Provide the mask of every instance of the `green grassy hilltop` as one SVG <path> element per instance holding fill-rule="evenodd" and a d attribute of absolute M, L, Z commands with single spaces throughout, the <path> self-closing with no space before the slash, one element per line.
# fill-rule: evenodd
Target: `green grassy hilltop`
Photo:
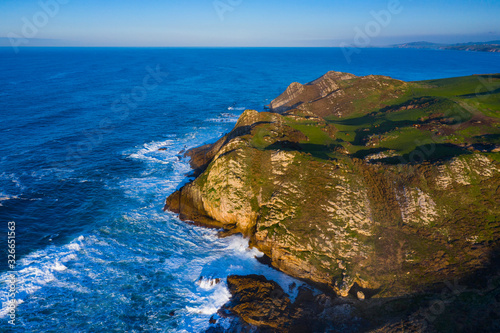
<path fill-rule="evenodd" d="M 345 90 L 345 96 L 333 98 L 338 111 L 323 107 L 318 107 L 319 102 L 324 102 L 328 97 L 300 104 L 293 109 L 288 109 L 285 113 L 307 116 L 310 109 L 314 115 L 322 116 L 328 125 L 333 125 L 336 131 L 335 137 L 329 137 L 317 127 L 310 127 L 312 121 L 293 122 L 292 126 L 307 135 L 309 144 L 342 147 L 347 153 L 356 157 L 363 158 L 375 152 L 417 159 L 435 159 L 453 155 L 474 145 L 500 145 L 498 119 L 500 115 L 500 75 L 480 75 L 466 77 L 406 83 L 388 78 L 372 76 L 341 81 L 339 89 Z M 439 145 L 430 153 L 418 147 L 430 144 Z M 394 163 L 404 162 L 404 158 L 392 159 Z M 320 151 L 325 151 L 324 147 L 315 146 Z"/>

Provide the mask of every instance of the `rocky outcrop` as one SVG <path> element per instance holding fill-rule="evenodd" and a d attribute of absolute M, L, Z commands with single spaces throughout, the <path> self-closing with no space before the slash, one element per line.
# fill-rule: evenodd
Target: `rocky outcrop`
<path fill-rule="evenodd" d="M 331 71 L 321 77 L 305 85 L 295 82 L 288 87 L 285 92 L 270 103 L 269 108 L 274 112 L 282 114 L 288 111 L 296 111 L 309 112 L 319 117 L 334 116 L 341 117 L 356 112 L 359 107 L 352 102 L 365 100 L 369 104 L 362 107 L 369 108 L 379 109 L 386 106 L 385 101 L 388 99 L 393 99 L 401 96 L 407 92 L 408 88 L 407 84 L 401 81 L 392 79 L 388 77 L 378 76 L 356 77 L 355 75 L 344 73 Z"/>
<path fill-rule="evenodd" d="M 250 275 L 248 276 L 229 276 L 227 280 L 232 299 L 217 313 L 220 318 L 229 318 L 234 316 L 251 325 L 246 327 L 243 331 L 286 333 L 323 332 L 330 331 L 355 332 L 363 325 L 361 319 L 355 317 L 353 305 L 325 294 L 315 294 L 311 289 L 300 285 L 296 298 L 292 301 L 287 293 L 275 282 L 258 275 Z M 236 326 L 229 330 L 225 328 L 213 317 L 212 324 L 206 333 L 237 331 Z M 240 329 L 246 324 L 238 324 Z"/>
<path fill-rule="evenodd" d="M 168 197 L 165 208 L 178 213 L 181 219 L 224 229 L 226 234 L 240 232 L 251 238 L 251 243 L 269 257 L 273 266 L 290 275 L 311 282 L 320 288 L 344 296 L 352 295 L 364 299 L 398 297 L 434 289 L 451 279 L 468 279 L 480 269 L 492 266 L 491 262 L 500 244 L 500 157 L 492 151 L 469 150 L 474 145 L 498 145 L 500 121 L 488 109 L 498 97 L 495 88 L 484 92 L 481 100 L 491 103 L 484 107 L 472 103 L 469 95 L 478 93 L 476 77 L 407 83 L 380 76 L 356 77 L 349 74 L 331 72 L 307 85 L 293 84 L 269 106 L 272 112 L 244 111 L 233 130 L 215 143 L 188 152 L 199 177 Z M 251 305 L 232 309 L 250 323 L 257 324 Z M 288 314 L 292 306 L 290 301 L 266 299 Z M 492 84 L 500 86 L 500 75 L 490 76 Z M 268 290 L 278 288 L 261 280 Z M 278 317 L 296 317 L 279 312 Z"/>

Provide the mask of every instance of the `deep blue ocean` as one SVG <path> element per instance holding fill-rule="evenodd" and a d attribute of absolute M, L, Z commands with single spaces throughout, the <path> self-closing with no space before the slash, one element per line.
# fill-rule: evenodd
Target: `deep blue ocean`
<path fill-rule="evenodd" d="M 418 80 L 500 72 L 500 54 L 402 49 L 364 49 L 348 63 L 339 48 L 23 48 L 16 54 L 9 48 L 0 48 L 0 254 L 0 332 L 198 332 L 208 327 L 210 317 L 230 298 L 224 278 L 231 274 L 263 274 L 285 286 L 294 280 L 257 262 L 258 251 L 248 248 L 248 241 L 239 236 L 219 239 L 216 231 L 192 226 L 178 220 L 175 215 L 161 211 L 166 197 L 189 179 L 190 165 L 178 152 L 214 140 L 231 129 L 245 108 L 260 110 L 294 81 L 306 83 L 331 70 L 349 72 L 357 75 L 380 74 L 404 80 Z M 10 326 L 7 305 L 9 275 L 7 245 L 8 222 L 15 222 L 17 294 L 16 325 Z M 212 285 L 209 279 L 222 278 L 222 283 Z"/>

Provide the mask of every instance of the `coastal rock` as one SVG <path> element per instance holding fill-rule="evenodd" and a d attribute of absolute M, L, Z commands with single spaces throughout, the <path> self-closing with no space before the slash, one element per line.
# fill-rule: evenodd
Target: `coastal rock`
<path fill-rule="evenodd" d="M 222 318 L 228 318 L 234 315 L 243 322 L 232 322 L 233 328 L 225 329 L 218 322 L 212 320 L 212 325 L 206 332 L 232 332 L 245 327 L 244 331 L 253 332 L 298 333 L 332 331 L 355 332 L 360 326 L 359 319 L 356 319 L 352 312 L 352 306 L 344 302 L 338 302 L 324 294 L 315 295 L 311 289 L 301 286 L 293 303 L 289 295 L 274 281 L 268 280 L 263 276 L 256 275 L 240 276 L 235 275 L 227 277 L 228 286 L 232 296 L 231 300 L 219 311 L 218 315 Z"/>
<path fill-rule="evenodd" d="M 276 329 L 286 329 L 290 327 L 293 321 L 295 313 L 292 308 L 292 303 L 283 290 L 276 282 L 267 280 L 264 276 L 250 275 L 248 276 L 229 276 L 227 281 L 229 289 L 232 295 L 232 300 L 230 304 L 227 308 L 248 323 L 257 326 L 267 326 Z"/>
<path fill-rule="evenodd" d="M 401 96 L 407 91 L 408 87 L 406 83 L 386 77 L 380 76 L 357 77 L 351 74 L 331 71 L 321 77 L 305 85 L 295 82 L 290 85 L 283 94 L 272 101 L 268 106 L 271 111 L 282 114 L 291 110 L 298 110 L 311 113 L 317 116 L 324 117 L 334 115 L 339 117 L 348 115 L 356 111 L 356 107 L 353 104 L 353 100 L 370 99 L 368 107 L 373 108 L 381 108 L 386 106 L 385 100 L 389 98 L 396 98 Z"/>

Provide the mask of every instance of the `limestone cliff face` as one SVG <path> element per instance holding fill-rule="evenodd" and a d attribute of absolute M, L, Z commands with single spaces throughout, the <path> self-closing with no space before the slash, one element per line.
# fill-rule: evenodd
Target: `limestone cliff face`
<path fill-rule="evenodd" d="M 395 144 L 390 154 L 380 154 L 390 150 L 380 145 L 380 152 L 358 137 L 375 134 L 382 137 L 404 132 L 400 122 L 380 132 L 380 125 L 367 132 L 363 126 L 357 131 L 346 130 L 347 122 L 337 123 L 325 120 L 323 116 L 357 113 L 341 95 L 359 88 L 360 82 L 366 91 L 378 86 L 376 106 L 384 117 L 394 117 L 395 112 L 407 115 L 409 110 L 425 114 L 427 105 L 415 103 L 413 108 L 391 107 L 392 99 L 400 94 L 406 83 L 383 77 L 357 78 L 349 74 L 331 72 L 308 85 L 292 84 L 285 93 L 271 103 L 272 112 L 245 111 L 232 131 L 214 144 L 190 151 L 194 167 L 200 169 L 200 176 L 167 199 L 166 208 L 178 213 L 182 219 L 222 228 L 231 232 L 241 232 L 251 238 L 251 243 L 271 258 L 273 266 L 292 276 L 308 280 L 345 296 L 350 292 L 361 289 L 368 296 L 402 295 L 424 289 L 451 277 L 461 277 L 486 264 L 500 237 L 500 163 L 495 153 L 487 153 L 448 146 L 437 159 L 435 155 L 444 143 L 437 141 L 427 159 L 410 162 L 405 144 L 399 151 Z M 416 117 L 410 116 L 412 120 L 405 123 L 420 147 L 422 138 L 414 126 Z M 433 116 L 421 121 L 429 126 L 440 126 L 441 131 L 456 130 L 451 125 L 435 124 Z M 310 103 L 303 97 L 307 95 L 320 100 Z M 328 110 L 317 105 L 332 105 Z M 379 153 L 377 158 L 368 154 Z"/>

